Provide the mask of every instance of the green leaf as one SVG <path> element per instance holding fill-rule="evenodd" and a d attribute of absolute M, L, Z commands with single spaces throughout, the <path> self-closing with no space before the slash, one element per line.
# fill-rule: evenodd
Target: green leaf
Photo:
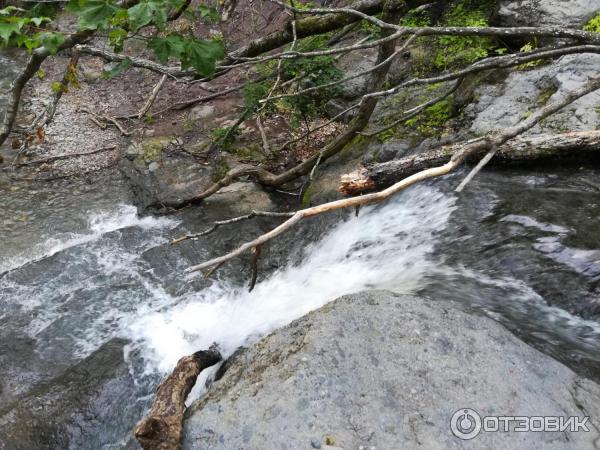
<path fill-rule="evenodd" d="M 14 34 L 12 33 L 19 33 L 22 25 L 20 25 L 17 23 L 8 23 L 0 22 L 0 38 L 1 38 L 7 43 L 12 35 Z"/>
<path fill-rule="evenodd" d="M 115 77 L 131 67 L 132 63 L 131 59 L 126 58 L 111 69 L 107 71 L 102 71 L 102 78 L 106 79 L 110 79 Z"/>
<path fill-rule="evenodd" d="M 167 64 L 169 56 L 170 57 L 181 59 L 182 55 L 184 52 L 184 39 L 179 34 L 173 33 L 164 38 L 154 38 L 148 43 L 148 47 L 152 49 L 157 59 L 163 64 Z"/>
<path fill-rule="evenodd" d="M 46 17 L 33 17 L 29 20 L 31 20 L 31 24 L 32 23 L 38 27 L 43 23 L 46 22 L 50 22 L 51 20 L 50 18 Z"/>
<path fill-rule="evenodd" d="M 71 0 L 67 8 L 70 11 L 79 16 L 79 27 L 83 29 L 94 29 L 105 28 L 109 23 L 112 17 L 119 8 L 110 0 Z"/>
<path fill-rule="evenodd" d="M 160 29 L 165 27 L 167 19 L 167 7 L 162 3 L 151 1 L 145 1 L 139 3 L 128 10 L 128 14 L 129 22 L 133 31 L 136 32 L 141 28 L 149 24 L 154 24 Z"/>
<path fill-rule="evenodd" d="M 203 6 L 202 4 L 198 6 L 197 10 L 201 17 L 205 17 L 213 21 L 217 22 L 220 20 L 220 16 L 216 8 L 204 5 Z"/>
<path fill-rule="evenodd" d="M 18 11 L 20 12 L 25 11 L 24 9 L 16 7 L 17 6 L 10 6 L 5 7 L 7 8 L 0 9 L 0 15 L 8 15 L 13 12 Z"/>
<path fill-rule="evenodd" d="M 184 53 L 182 56 L 182 68 L 185 69 L 192 67 L 202 75 L 206 77 L 212 77 L 215 70 L 215 62 L 224 56 L 224 49 L 222 44 L 217 42 L 202 40 L 190 39 L 185 42 Z"/>
<path fill-rule="evenodd" d="M 120 53 L 123 49 L 124 42 L 128 35 L 127 31 L 121 28 L 116 28 L 110 32 L 108 36 L 109 38 L 109 43 L 115 52 Z"/>
<path fill-rule="evenodd" d="M 39 41 L 44 48 L 45 48 L 53 55 L 57 53 L 61 44 L 66 40 L 63 34 L 52 32 L 44 32 L 39 35 Z"/>

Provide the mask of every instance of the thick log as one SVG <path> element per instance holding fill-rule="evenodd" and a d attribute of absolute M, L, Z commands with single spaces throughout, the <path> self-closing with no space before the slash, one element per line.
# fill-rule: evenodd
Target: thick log
<path fill-rule="evenodd" d="M 193 387 L 200 372 L 205 369 L 218 363 L 222 358 L 218 350 L 212 348 L 207 351 L 200 351 L 180 359 L 173 371 L 159 386 L 149 415 L 140 421 L 134 429 L 134 435 L 142 447 L 146 450 L 174 450 L 179 449 L 183 431 L 183 417 L 185 410 L 185 400 Z"/>
<path fill-rule="evenodd" d="M 493 164 L 506 165 L 510 164 L 521 165 L 561 161 L 576 160 L 580 161 L 592 155 L 600 157 L 600 130 L 573 132 L 558 134 L 547 134 L 528 137 L 518 137 L 502 145 L 492 160 Z M 388 187 L 400 180 L 426 169 L 446 164 L 454 154 L 465 147 L 465 142 L 441 147 L 422 153 L 383 163 L 373 164 L 341 177 L 340 191 L 347 196 L 356 195 L 366 191 Z M 483 149 L 468 156 L 467 163 L 475 163 L 487 153 L 488 149 Z"/>

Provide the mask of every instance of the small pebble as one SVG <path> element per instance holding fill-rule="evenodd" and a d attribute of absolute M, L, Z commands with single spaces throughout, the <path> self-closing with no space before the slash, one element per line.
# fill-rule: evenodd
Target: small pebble
<path fill-rule="evenodd" d="M 317 449 L 321 449 L 321 445 L 320 441 L 316 439 L 312 439 L 311 442 L 311 444 L 312 448 Z"/>

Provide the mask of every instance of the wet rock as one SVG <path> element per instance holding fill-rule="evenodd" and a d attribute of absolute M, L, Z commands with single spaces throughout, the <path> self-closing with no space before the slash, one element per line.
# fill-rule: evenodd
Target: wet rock
<path fill-rule="evenodd" d="M 193 108 L 190 113 L 190 118 L 197 120 L 202 119 L 206 119 L 214 115 L 215 109 L 214 105 L 208 105 L 200 105 Z"/>
<path fill-rule="evenodd" d="M 497 22 L 503 26 L 555 26 L 579 28 L 595 15 L 600 8 L 600 1 L 595 0 L 503 0 L 499 2 L 499 8 L 497 18 Z"/>
<path fill-rule="evenodd" d="M 163 136 L 146 139 L 131 144 L 125 152 L 125 157 L 120 162 L 120 168 L 130 183 L 136 204 L 139 208 L 144 209 L 151 205 L 159 205 L 163 203 L 179 202 L 192 197 L 212 184 L 213 180 L 213 168 L 200 158 L 182 150 L 182 141 Z"/>
<path fill-rule="evenodd" d="M 365 155 L 363 161 L 368 164 L 370 163 L 385 162 L 405 156 L 409 149 L 415 146 L 413 144 L 410 140 L 402 139 L 392 139 L 382 143 L 376 140 L 371 142 Z"/>
<path fill-rule="evenodd" d="M 314 440 L 342 448 L 472 448 L 473 443 L 482 448 L 589 448 L 600 435 L 592 425 L 589 432 L 569 433 L 480 433 L 473 442 L 458 439 L 450 432 L 450 418 L 461 408 L 472 408 L 481 415 L 596 416 L 600 413 L 600 386 L 578 376 L 558 362 L 523 343 L 493 320 L 459 311 L 456 305 L 381 291 L 371 291 L 343 297 L 273 333 L 241 353 L 207 395 L 191 406 L 185 426 L 184 448 L 228 449 L 232 448 L 261 449 L 268 441 L 270 448 L 305 448 Z"/>
<path fill-rule="evenodd" d="M 134 383 L 123 360 L 123 347 L 127 342 L 114 338 L 82 361 L 46 383 L 36 386 L 26 394 L 0 409 L 0 449 L 23 450 L 50 448 L 69 448 L 86 449 L 99 448 L 114 441 L 115 436 L 123 435 L 125 426 L 133 422 L 141 413 L 144 406 L 136 404 Z"/>
<path fill-rule="evenodd" d="M 259 210 L 268 211 L 277 209 L 275 205 L 268 194 L 255 183 L 249 182 L 235 182 L 223 188 L 205 200 L 204 202 L 207 207 L 211 207 L 219 209 L 226 209 L 235 215 L 245 214 L 254 210 Z"/>

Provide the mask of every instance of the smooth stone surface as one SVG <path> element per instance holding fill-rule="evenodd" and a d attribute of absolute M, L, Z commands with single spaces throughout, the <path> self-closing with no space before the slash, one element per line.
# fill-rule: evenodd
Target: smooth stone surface
<path fill-rule="evenodd" d="M 600 8 L 600 0 L 505 0 L 499 1 L 499 9 L 497 18 L 500 24 L 504 26 L 555 26 L 579 28 L 595 15 Z"/>
<path fill-rule="evenodd" d="M 506 449 L 526 448 L 569 449 L 593 448 L 593 441 L 599 438 L 598 430 L 590 425 L 590 433 L 482 433 L 470 442 L 457 439 L 450 431 L 450 418 L 460 408 L 472 408 L 482 415 L 590 416 L 592 421 L 600 416 L 600 386 L 580 377 L 560 363 L 523 343 L 493 320 L 461 312 L 451 303 L 395 294 L 385 291 L 369 291 L 343 297 L 273 333 L 239 354 L 222 378 L 214 384 L 209 393 L 190 408 L 185 426 L 184 449 L 309 449 L 314 439 L 345 449 L 368 448 L 386 449 L 399 448 L 483 448 Z"/>

